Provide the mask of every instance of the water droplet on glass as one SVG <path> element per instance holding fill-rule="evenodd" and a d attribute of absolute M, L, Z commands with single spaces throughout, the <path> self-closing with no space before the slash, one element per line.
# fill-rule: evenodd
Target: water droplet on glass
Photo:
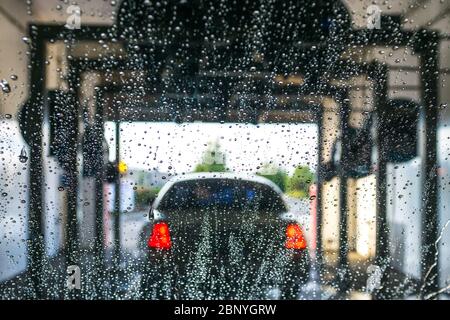
<path fill-rule="evenodd" d="M 26 153 L 25 147 L 23 147 L 19 156 L 19 161 L 22 163 L 26 163 L 28 160 L 27 151 Z"/>
<path fill-rule="evenodd" d="M 23 38 L 22 36 L 22 41 L 27 44 L 31 43 L 30 42 L 30 38 L 25 36 Z"/>
<path fill-rule="evenodd" d="M 18 78 L 18 76 L 14 74 L 13 73 L 10 77 L 11 80 L 16 81 Z"/>
<path fill-rule="evenodd" d="M 0 81 L 0 86 L 2 90 L 4 93 L 8 93 L 12 91 L 11 90 L 9 83 L 5 80 L 4 79 Z"/>

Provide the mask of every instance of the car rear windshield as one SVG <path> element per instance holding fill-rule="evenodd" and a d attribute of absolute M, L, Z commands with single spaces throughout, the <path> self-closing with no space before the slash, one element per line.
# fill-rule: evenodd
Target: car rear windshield
<path fill-rule="evenodd" d="M 212 209 L 228 209 L 231 211 L 237 211 L 256 210 L 260 212 L 275 213 L 281 213 L 287 210 L 283 200 L 279 194 L 271 186 L 256 182 L 243 180 L 225 179 L 204 179 L 200 180 L 191 180 L 178 182 L 173 185 L 164 196 L 157 209 L 163 212 L 166 210 L 196 210 L 205 208 Z"/>

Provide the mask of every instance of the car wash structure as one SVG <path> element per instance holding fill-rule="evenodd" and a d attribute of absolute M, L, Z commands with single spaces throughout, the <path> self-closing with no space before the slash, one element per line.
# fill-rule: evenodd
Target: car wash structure
<path fill-rule="evenodd" d="M 351 287 L 352 277 L 349 268 L 349 210 L 351 198 L 348 181 L 370 176 L 375 177 L 376 217 L 374 263 L 385 271 L 393 266 L 390 244 L 391 229 L 387 217 L 387 163 L 402 163 L 420 155 L 422 180 L 421 189 L 421 239 L 421 295 L 436 292 L 441 286 L 437 262 L 439 227 L 437 204 L 437 167 L 438 81 L 437 77 L 440 36 L 436 33 L 425 29 L 412 32 L 401 29 L 398 16 L 380 16 L 380 28 L 353 29 L 348 9 L 339 1 L 274 1 L 268 4 L 263 1 L 223 1 L 219 7 L 214 1 L 168 1 L 155 3 L 133 0 L 123 0 L 117 12 L 116 23 L 110 27 L 84 25 L 74 30 L 58 25 L 33 24 L 29 26 L 29 67 L 30 80 L 29 97 L 19 113 L 22 134 L 30 148 L 29 255 L 29 268 L 37 296 L 42 289 L 40 277 L 45 259 L 43 219 L 45 178 L 43 172 L 44 144 L 50 145 L 50 151 L 63 171 L 67 197 L 64 205 L 67 213 L 65 254 L 67 265 L 78 264 L 80 247 L 77 207 L 80 177 L 94 179 L 95 250 L 101 266 L 104 253 L 103 232 L 103 184 L 106 178 L 120 186 L 120 174 L 115 171 L 120 160 L 111 165 L 105 158 L 103 123 L 114 120 L 119 135 L 121 121 L 185 122 L 296 123 L 304 122 L 317 123 L 319 130 L 317 201 L 317 264 L 324 265 L 324 234 L 323 211 L 327 209 L 324 187 L 332 178 L 338 180 L 336 273 L 335 282 L 343 293 Z M 412 89 L 417 95 L 418 100 L 390 97 L 389 90 L 403 90 L 389 86 L 389 73 L 409 67 L 391 65 L 371 53 L 379 47 L 402 48 L 414 53 L 420 84 Z M 65 64 L 63 70 L 50 70 L 45 63 L 48 51 L 57 50 Z M 52 72 L 62 79 L 59 86 L 51 88 L 47 84 Z M 119 222 L 116 218 L 115 246 L 119 248 Z M 45 122 L 50 123 L 50 135 L 47 141 L 43 133 Z M 390 292 L 376 291 L 374 297 L 389 297 Z M 115 203 L 117 218 L 120 211 L 119 191 Z M 420 123 L 424 135 L 418 136 Z M 82 149 L 82 162 L 77 156 Z"/>

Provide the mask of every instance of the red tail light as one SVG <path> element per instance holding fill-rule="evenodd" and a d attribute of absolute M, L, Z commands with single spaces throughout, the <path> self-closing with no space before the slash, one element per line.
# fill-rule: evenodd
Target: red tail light
<path fill-rule="evenodd" d="M 300 226 L 297 224 L 289 224 L 287 227 L 286 231 L 286 235 L 287 239 L 286 240 L 285 247 L 289 249 L 305 249 L 307 246 L 303 233 Z"/>
<path fill-rule="evenodd" d="M 152 248 L 161 249 L 170 249 L 171 247 L 171 240 L 169 228 L 167 223 L 163 222 L 159 222 L 155 224 L 154 224 L 153 228 L 152 233 L 148 241 L 148 246 Z"/>

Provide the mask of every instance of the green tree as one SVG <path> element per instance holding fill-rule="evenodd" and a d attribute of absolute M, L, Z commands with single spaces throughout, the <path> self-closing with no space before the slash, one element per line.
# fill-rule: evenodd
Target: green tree
<path fill-rule="evenodd" d="M 160 191 L 160 188 L 149 188 L 145 186 L 139 186 L 135 191 L 135 202 L 137 209 L 141 209 L 145 208 L 146 209 L 150 206 L 157 196 L 159 191 Z"/>
<path fill-rule="evenodd" d="M 226 161 L 225 155 L 221 149 L 220 145 L 217 141 L 213 143 L 208 143 L 208 146 L 202 157 L 202 162 L 195 167 L 194 172 L 224 172 L 228 171 L 225 165 Z"/>
<path fill-rule="evenodd" d="M 299 165 L 296 168 L 292 176 L 288 179 L 287 186 L 287 193 L 292 196 L 299 198 L 305 198 L 309 196 L 309 189 L 310 185 L 314 182 L 314 174 L 308 166 Z"/>
<path fill-rule="evenodd" d="M 273 164 L 264 164 L 259 172 L 257 172 L 257 175 L 264 177 L 272 181 L 273 182 L 284 192 L 286 191 L 286 186 L 288 178 L 289 178 L 286 172 L 281 168 L 280 167 Z"/>

